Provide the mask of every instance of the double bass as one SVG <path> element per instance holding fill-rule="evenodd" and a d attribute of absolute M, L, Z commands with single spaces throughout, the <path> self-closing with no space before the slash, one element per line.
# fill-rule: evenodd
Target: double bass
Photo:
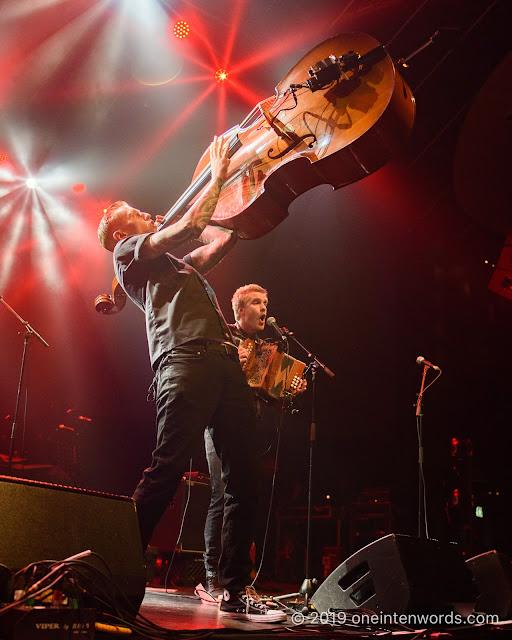
<path fill-rule="evenodd" d="M 271 231 L 287 217 L 289 204 L 300 195 L 319 184 L 329 184 L 335 189 L 346 186 L 367 176 L 381 168 L 402 145 L 412 128 L 415 112 L 415 99 L 383 45 L 367 34 L 351 33 L 335 36 L 319 44 L 303 57 L 277 86 L 273 96 L 257 104 L 243 122 L 223 134 L 228 138 L 230 163 L 227 177 L 210 223 L 234 229 L 241 238 L 256 239 Z M 162 229 L 178 220 L 209 184 L 211 176 L 208 149 L 198 163 L 191 184 L 164 217 L 157 229 Z M 100 312 L 111 314 L 103 294 Z"/>

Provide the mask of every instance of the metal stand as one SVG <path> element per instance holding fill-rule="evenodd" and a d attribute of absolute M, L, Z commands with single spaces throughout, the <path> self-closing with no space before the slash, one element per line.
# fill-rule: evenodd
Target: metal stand
<path fill-rule="evenodd" d="M 421 356 L 419 356 L 415 362 L 423 365 L 423 372 L 420 390 L 417 396 L 416 409 L 416 419 L 418 443 L 418 538 L 429 539 L 428 524 L 428 517 L 426 506 L 426 491 L 424 473 L 423 425 L 423 417 L 422 402 L 424 393 L 438 378 L 442 373 L 441 369 Z M 434 380 L 425 386 L 426 375 L 429 368 L 439 371 Z"/>
<path fill-rule="evenodd" d="M 312 510 L 312 489 L 314 446 L 316 442 L 316 374 L 319 367 L 332 379 L 335 375 L 326 365 L 319 361 L 315 355 L 295 338 L 294 334 L 285 327 L 280 327 L 286 339 L 291 338 L 307 355 L 310 362 L 305 370 L 304 377 L 311 371 L 311 389 L 312 393 L 311 408 L 310 436 L 309 441 L 309 461 L 308 494 L 306 541 L 305 577 L 300 588 L 299 592 L 278 597 L 273 599 L 277 600 L 300 595 L 304 597 L 304 604 L 302 610 L 303 615 L 307 615 L 310 610 L 310 599 L 317 581 L 316 579 L 310 576 L 310 552 L 311 532 Z"/>
<path fill-rule="evenodd" d="M 428 530 L 426 518 L 426 495 L 423 463 L 424 465 L 423 432 L 423 422 L 422 401 L 425 388 L 425 382 L 428 366 L 424 364 L 420 390 L 418 394 L 416 406 L 417 433 L 418 437 L 418 538 L 428 538 Z"/>
<path fill-rule="evenodd" d="M 24 345 L 21 365 L 18 386 L 16 402 L 10 440 L 10 448 L 8 462 L 8 474 L 11 475 L 13 458 L 18 415 L 20 400 L 22 390 L 24 375 L 26 368 L 27 355 L 29 350 L 29 338 L 33 335 L 41 341 L 44 346 L 49 347 L 49 345 L 39 333 L 33 329 L 29 323 L 19 316 L 15 310 L 6 303 L 2 295 L 0 295 L 0 302 L 25 326 L 24 339 Z"/>

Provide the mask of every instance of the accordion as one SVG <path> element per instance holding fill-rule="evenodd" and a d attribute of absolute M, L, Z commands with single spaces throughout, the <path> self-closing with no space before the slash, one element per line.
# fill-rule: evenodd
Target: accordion
<path fill-rule="evenodd" d="M 241 345 L 248 351 L 248 359 L 243 369 L 247 379 L 249 386 L 258 390 L 263 395 L 271 398 L 278 399 L 294 393 L 300 383 L 306 364 L 284 353 L 280 345 L 264 342 L 258 343 L 247 338 Z"/>

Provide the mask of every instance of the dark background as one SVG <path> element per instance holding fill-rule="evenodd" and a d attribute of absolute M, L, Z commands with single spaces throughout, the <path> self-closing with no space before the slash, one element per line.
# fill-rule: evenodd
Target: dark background
<path fill-rule="evenodd" d="M 232 291 L 246 282 L 256 282 L 269 289 L 270 312 L 337 374 L 333 380 L 319 372 L 316 397 L 318 436 L 314 457 L 313 502 L 347 508 L 363 490 L 389 489 L 396 532 L 415 533 L 417 504 L 417 455 L 415 403 L 423 369 L 414 362 L 420 354 L 440 366 L 444 373 L 424 395 L 425 468 L 431 536 L 463 538 L 472 553 L 494 548 L 510 552 L 511 302 L 487 288 L 510 227 L 510 73 L 505 1 L 395 0 L 372 1 L 330 0 L 140 2 L 74 0 L 36 3 L 7 0 L 0 9 L 0 152 L 6 156 L 0 164 L 0 292 L 6 301 L 50 343 L 46 349 L 33 337 L 26 367 L 27 394 L 22 392 L 15 446 L 28 465 L 58 465 L 76 484 L 110 492 L 130 494 L 150 456 L 154 437 L 153 406 L 144 400 L 151 378 L 142 313 L 129 303 L 119 316 L 100 316 L 93 307 L 95 296 L 108 291 L 113 273 L 110 256 L 97 244 L 96 227 L 103 208 L 119 197 L 152 214 L 163 214 L 187 187 L 197 163 L 213 136 L 242 121 L 309 49 L 334 34 L 357 31 L 369 34 L 385 45 L 395 61 L 409 56 L 438 33 L 402 72 L 417 97 L 415 129 L 403 151 L 378 172 L 341 190 L 318 186 L 292 202 L 287 220 L 261 239 L 241 242 L 209 278 L 229 320 Z M 311 390 L 307 391 L 299 413 L 284 420 L 276 500 L 282 508 L 305 505 Z M 0 307 L 0 451 L 7 457 L 23 348 L 22 326 L 6 307 Z M 483 522 L 461 512 L 472 533 L 463 533 L 446 506 L 454 488 L 465 489 L 484 510 Z M 473 454 L 456 463 L 462 478 L 456 480 L 451 438 L 471 438 Z M 187 19 L 193 30 L 189 41 L 177 42 L 167 31 L 177 19 Z M 212 79 L 219 66 L 230 74 L 224 86 Z M 38 180 L 38 189 L 28 190 L 23 183 L 30 175 Z M 204 460 L 200 451 L 193 466 L 204 471 Z M 73 193 L 75 183 L 85 183 L 85 192 Z"/>

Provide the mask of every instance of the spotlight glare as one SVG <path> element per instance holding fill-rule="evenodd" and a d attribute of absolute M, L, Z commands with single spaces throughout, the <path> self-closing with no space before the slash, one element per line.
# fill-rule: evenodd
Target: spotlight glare
<path fill-rule="evenodd" d="M 86 185 L 83 183 L 77 183 L 72 186 L 72 191 L 75 193 L 81 193 L 86 191 Z"/>
<path fill-rule="evenodd" d="M 176 23 L 173 28 L 173 33 L 176 38 L 181 39 L 188 37 L 190 33 L 190 28 L 189 24 L 185 21 L 181 20 Z"/>
<path fill-rule="evenodd" d="M 3 163 L 7 161 L 7 155 L 4 153 L 0 153 L 0 163 Z"/>
<path fill-rule="evenodd" d="M 26 187 L 32 189 L 36 188 L 37 186 L 37 181 L 33 178 L 28 178 L 25 183 Z"/>
<path fill-rule="evenodd" d="M 228 76 L 228 72 L 224 69 L 218 69 L 215 74 L 215 77 L 216 81 L 220 83 L 225 82 Z"/>

